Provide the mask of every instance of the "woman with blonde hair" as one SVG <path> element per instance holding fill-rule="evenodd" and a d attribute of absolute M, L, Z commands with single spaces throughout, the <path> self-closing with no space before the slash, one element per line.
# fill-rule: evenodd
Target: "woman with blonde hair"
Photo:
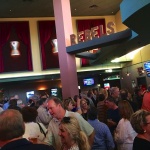
<path fill-rule="evenodd" d="M 135 138 L 133 144 L 133 150 L 150 150 L 150 112 L 149 112 L 145 110 L 139 110 L 135 112 L 131 117 L 130 121 L 133 128 L 138 134 Z"/>
<path fill-rule="evenodd" d="M 75 106 L 75 101 L 71 98 L 67 98 L 69 99 L 64 99 L 63 102 L 63 106 L 65 110 L 72 111 L 73 110 Z"/>
<path fill-rule="evenodd" d="M 90 150 L 90 147 L 87 136 L 86 135 L 80 128 L 79 124 L 76 118 L 71 116 L 69 117 L 64 117 L 61 122 L 59 129 L 59 135 L 61 138 L 62 146 L 62 150 Z"/>

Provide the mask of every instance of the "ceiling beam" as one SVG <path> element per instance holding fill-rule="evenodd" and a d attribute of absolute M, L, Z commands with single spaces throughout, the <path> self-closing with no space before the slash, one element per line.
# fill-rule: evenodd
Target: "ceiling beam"
<path fill-rule="evenodd" d="M 67 53 L 71 54 L 75 54 L 83 52 L 97 48 L 99 48 L 107 46 L 116 44 L 121 42 L 131 37 L 132 35 L 132 31 L 130 29 L 126 29 L 126 30 L 119 32 L 108 35 L 101 36 L 100 38 L 95 38 L 91 40 L 84 42 L 79 43 L 75 45 L 69 46 L 66 48 Z"/>

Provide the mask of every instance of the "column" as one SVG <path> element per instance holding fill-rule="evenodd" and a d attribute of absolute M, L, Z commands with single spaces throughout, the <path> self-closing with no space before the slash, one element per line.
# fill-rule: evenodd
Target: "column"
<path fill-rule="evenodd" d="M 75 55 L 71 55 L 67 53 L 66 52 L 66 47 L 69 46 L 70 46 L 70 35 L 73 34 L 72 23 L 71 13 L 70 6 L 70 0 L 53 0 L 54 12 L 55 19 L 56 31 L 58 43 L 58 52 L 59 58 L 60 72 L 62 87 L 62 95 L 64 99 L 69 97 L 73 97 L 74 95 L 79 94 L 78 87 L 77 73 L 76 68 Z"/>

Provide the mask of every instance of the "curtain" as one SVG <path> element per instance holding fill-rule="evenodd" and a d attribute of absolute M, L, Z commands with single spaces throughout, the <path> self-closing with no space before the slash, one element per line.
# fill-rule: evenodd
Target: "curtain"
<path fill-rule="evenodd" d="M 47 69 L 46 59 L 45 46 L 49 39 L 51 38 L 55 31 L 55 21 L 40 21 L 38 22 L 39 30 L 40 40 L 41 48 L 42 64 L 42 66 L 43 70 Z"/>
<path fill-rule="evenodd" d="M 27 47 L 27 51 L 28 65 L 28 70 L 31 71 L 33 70 L 32 64 L 31 53 L 30 36 L 29 27 L 29 23 L 27 22 L 14 22 L 14 26 L 16 30 L 16 32 L 19 38 Z"/>
<path fill-rule="evenodd" d="M 11 24 L 5 23 L 6 22 L 1 22 L 0 25 L 0 73 L 4 71 L 3 57 L 2 54 L 2 48 L 4 45 L 8 40 L 10 35 L 11 29 Z"/>
<path fill-rule="evenodd" d="M 78 32 L 88 30 L 86 29 L 90 29 L 97 26 L 103 25 L 103 30 L 105 34 L 106 32 L 106 30 L 105 19 L 93 19 L 89 20 L 77 20 L 77 28 Z M 87 59 L 82 58 L 81 61 L 81 65 L 82 67 L 89 66 L 89 60 Z M 99 38 L 101 36 L 100 33 L 99 29 L 98 32 Z M 85 38 L 84 35 L 83 38 Z"/>

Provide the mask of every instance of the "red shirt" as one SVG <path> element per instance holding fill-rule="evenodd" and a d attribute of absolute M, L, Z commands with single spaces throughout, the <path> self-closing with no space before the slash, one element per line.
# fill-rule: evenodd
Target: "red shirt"
<path fill-rule="evenodd" d="M 148 92 L 144 94 L 142 105 L 142 109 L 146 110 L 150 112 L 150 92 Z"/>

